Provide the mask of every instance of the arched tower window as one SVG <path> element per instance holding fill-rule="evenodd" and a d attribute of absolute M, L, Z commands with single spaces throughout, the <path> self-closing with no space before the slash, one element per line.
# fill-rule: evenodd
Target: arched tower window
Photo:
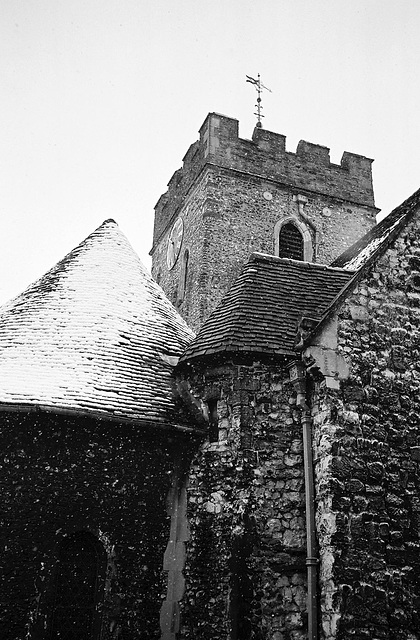
<path fill-rule="evenodd" d="M 188 274 L 189 258 L 189 251 L 190 250 L 186 249 L 183 255 L 180 273 L 179 287 L 178 292 L 178 301 L 179 303 L 183 301 L 185 296 L 186 291 Z"/>
<path fill-rule="evenodd" d="M 78 532 L 65 539 L 60 548 L 54 584 L 54 590 L 51 610 L 46 638 L 50 640 L 100 640 L 101 628 L 101 617 L 100 605 L 102 601 L 106 566 L 106 553 L 101 543 L 94 536 L 87 532 Z"/>
<path fill-rule="evenodd" d="M 295 224 L 288 222 L 280 229 L 279 238 L 279 257 L 290 258 L 297 260 L 304 260 L 304 243 L 302 234 Z"/>
<path fill-rule="evenodd" d="M 280 221 L 275 225 L 274 234 L 274 254 L 283 258 L 289 258 L 297 260 L 312 261 L 313 255 L 313 249 L 311 233 L 303 223 L 295 218 L 287 218 Z"/>

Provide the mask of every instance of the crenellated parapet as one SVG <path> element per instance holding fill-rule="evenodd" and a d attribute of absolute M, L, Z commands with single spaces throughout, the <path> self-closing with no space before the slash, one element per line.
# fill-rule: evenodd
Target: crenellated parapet
<path fill-rule="evenodd" d="M 203 144 L 201 140 L 193 143 L 189 148 L 183 159 L 183 166 L 174 173 L 167 185 L 168 189 L 159 199 L 155 207 L 155 212 L 153 242 L 154 246 L 164 230 L 174 217 L 175 214 L 183 204 L 185 197 L 191 186 L 202 170 L 206 163 Z"/>
<path fill-rule="evenodd" d="M 160 197 L 155 209 L 154 244 L 181 206 L 191 186 L 206 165 L 212 165 L 270 180 L 301 191 L 312 192 L 367 207 L 375 208 L 372 180 L 371 159 L 345 151 L 340 164 L 335 164 L 330 161 L 329 148 L 301 140 L 298 145 L 295 153 L 286 151 L 286 136 L 255 127 L 252 140 L 241 139 L 238 134 L 238 120 L 210 112 L 200 129 L 200 139 L 191 145 L 183 159 L 183 167 L 175 172 L 168 184 L 168 191 Z"/>

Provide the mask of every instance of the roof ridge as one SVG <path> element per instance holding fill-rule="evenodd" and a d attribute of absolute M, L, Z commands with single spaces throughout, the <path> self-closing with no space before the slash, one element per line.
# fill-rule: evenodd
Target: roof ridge
<path fill-rule="evenodd" d="M 329 266 L 346 268 L 345 265 L 349 265 L 353 262 L 356 266 L 355 271 L 364 266 L 367 261 L 372 261 L 381 251 L 383 245 L 387 247 L 387 242 L 391 242 L 403 226 L 408 223 L 411 215 L 416 211 L 416 207 L 420 205 L 420 189 L 418 189 L 402 203 L 394 209 L 369 231 L 357 241 L 342 253 Z M 357 266 L 357 258 L 363 258 L 362 253 L 365 249 L 368 249 L 370 243 L 377 241 L 371 252 L 367 254 L 365 261 Z"/>
<path fill-rule="evenodd" d="M 105 231 L 110 225 L 113 225 L 118 233 L 123 237 L 130 246 L 133 252 L 135 253 L 126 237 L 121 230 L 117 222 L 113 218 L 108 218 L 102 222 L 99 226 L 69 251 L 59 260 L 54 264 L 43 274 L 30 283 L 28 286 L 19 293 L 5 301 L 0 306 L 0 315 L 14 304 L 19 298 L 23 297 L 27 294 L 36 289 L 39 284 L 50 276 L 59 271 L 62 266 L 68 263 L 73 256 L 82 251 L 89 241 L 101 231 Z"/>

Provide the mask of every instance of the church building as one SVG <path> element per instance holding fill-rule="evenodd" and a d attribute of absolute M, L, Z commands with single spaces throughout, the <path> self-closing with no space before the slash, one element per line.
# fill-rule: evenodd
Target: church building
<path fill-rule="evenodd" d="M 237 120 L 211 112 L 156 206 L 151 276 L 113 220 L 106 221 L 37 282 L 0 308 L 0 456 L 2 552 L 0 578 L 0 638 L 13 640 L 420 640 L 420 189 L 377 224 L 370 159 L 345 151 L 340 164 L 331 163 L 328 148 L 301 140 L 294 154 L 286 150 L 285 136 L 256 127 L 252 140 L 239 139 Z"/>

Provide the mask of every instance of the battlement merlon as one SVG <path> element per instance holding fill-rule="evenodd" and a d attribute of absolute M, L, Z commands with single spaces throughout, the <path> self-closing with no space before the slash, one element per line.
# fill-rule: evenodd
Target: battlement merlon
<path fill-rule="evenodd" d="M 238 138 L 238 120 L 211 112 L 207 117 L 200 130 L 200 144 L 204 149 L 205 156 L 209 162 L 252 173 L 283 182 L 289 185 L 314 191 L 342 199 L 347 199 L 369 207 L 375 207 L 372 179 L 372 158 L 344 151 L 340 165 L 330 162 L 330 148 L 301 140 L 298 145 L 295 153 L 286 152 L 286 136 L 256 127 L 251 141 Z"/>
<path fill-rule="evenodd" d="M 168 191 L 163 194 L 156 205 L 154 244 L 178 207 L 206 163 L 257 176 L 289 186 L 297 190 L 310 191 L 374 209 L 376 213 L 372 180 L 372 160 L 363 156 L 344 151 L 340 164 L 331 163 L 330 159 L 329 148 L 300 140 L 295 153 L 286 151 L 286 136 L 256 127 L 251 140 L 239 138 L 239 120 L 215 113 L 209 113 L 199 131 L 200 139 L 192 144 L 183 158 L 183 167 L 174 173 L 168 184 Z"/>

